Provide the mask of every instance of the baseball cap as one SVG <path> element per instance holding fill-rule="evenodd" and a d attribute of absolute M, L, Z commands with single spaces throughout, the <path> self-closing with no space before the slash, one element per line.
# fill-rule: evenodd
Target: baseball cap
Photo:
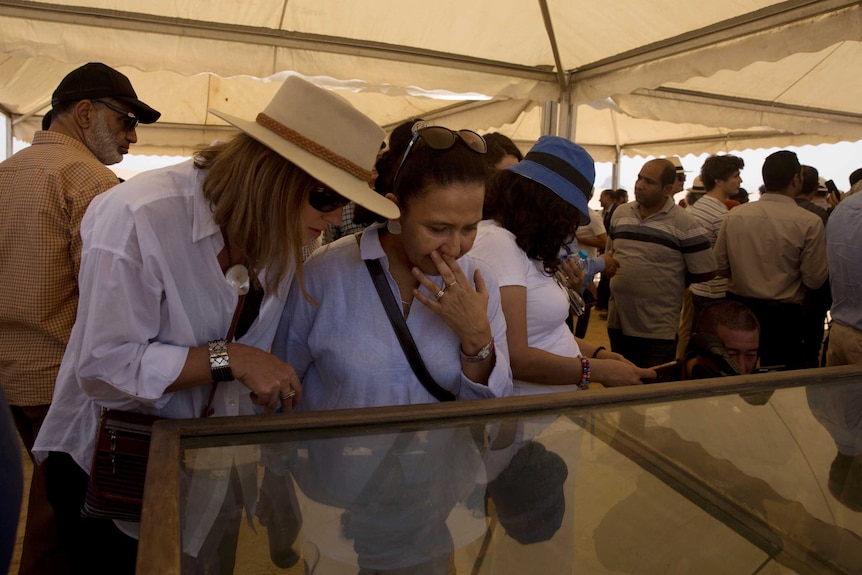
<path fill-rule="evenodd" d="M 64 77 L 52 95 L 51 103 L 53 108 L 65 102 L 79 101 L 87 99 L 112 98 L 128 104 L 136 115 L 140 123 L 147 124 L 156 122 L 161 114 L 157 111 L 138 99 L 129 79 L 123 74 L 102 63 L 90 62 L 72 71 Z"/>

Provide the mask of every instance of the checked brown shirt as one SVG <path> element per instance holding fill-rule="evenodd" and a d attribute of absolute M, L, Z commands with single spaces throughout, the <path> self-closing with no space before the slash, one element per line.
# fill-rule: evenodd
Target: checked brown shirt
<path fill-rule="evenodd" d="M 22 406 L 50 404 L 56 377 L 75 318 L 78 299 L 77 277 L 81 251 L 80 222 L 91 200 L 97 195 L 119 183 L 116 175 L 99 161 L 80 141 L 57 132 L 39 131 L 34 135 L 33 144 L 0 164 L 0 283 L 0 381 L 10 404 Z"/>

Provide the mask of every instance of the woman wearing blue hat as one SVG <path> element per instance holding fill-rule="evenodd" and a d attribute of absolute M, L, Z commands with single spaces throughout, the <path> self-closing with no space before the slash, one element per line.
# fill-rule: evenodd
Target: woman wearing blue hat
<path fill-rule="evenodd" d="M 490 182 L 484 212 L 486 220 L 481 223 L 471 254 L 489 263 L 496 273 L 500 287 L 502 306 L 507 324 L 507 337 L 516 393 L 525 394 L 588 388 L 590 380 L 609 386 L 631 385 L 656 376 L 654 371 L 636 367 L 620 355 L 575 337 L 566 324 L 570 306 L 566 292 L 553 277 L 557 270 L 572 270 L 558 258 L 561 249 L 572 241 L 578 225 L 590 221 L 587 202 L 595 176 L 594 161 L 583 148 L 564 138 L 552 136 L 542 136 L 522 161 L 497 173 Z"/>

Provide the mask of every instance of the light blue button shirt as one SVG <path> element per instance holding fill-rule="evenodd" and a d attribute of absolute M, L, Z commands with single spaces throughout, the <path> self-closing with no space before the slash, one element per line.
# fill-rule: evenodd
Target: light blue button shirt
<path fill-rule="evenodd" d="M 306 262 L 303 273 L 306 290 L 316 303 L 309 301 L 296 283 L 291 290 L 273 346 L 273 353 L 294 367 L 303 383 L 303 395 L 299 410 L 314 410 L 428 403 L 436 401 L 414 374 L 394 332 L 363 260 L 380 258 L 389 286 L 397 299 L 399 294 L 396 283 L 388 271 L 388 261 L 379 240 L 379 226 L 372 226 L 363 233 L 360 247 L 352 235 L 319 250 Z M 427 369 L 437 383 L 460 399 L 476 399 L 511 395 L 512 381 L 506 337 L 506 327 L 496 278 L 487 265 L 466 254 L 457 261 L 467 277 L 471 278 L 478 267 L 489 291 L 488 314 L 496 350 L 496 362 L 486 386 L 471 381 L 461 371 L 460 340 L 436 313 L 415 299 L 406 321 Z M 431 276 L 432 280 L 442 285 L 442 278 Z"/>

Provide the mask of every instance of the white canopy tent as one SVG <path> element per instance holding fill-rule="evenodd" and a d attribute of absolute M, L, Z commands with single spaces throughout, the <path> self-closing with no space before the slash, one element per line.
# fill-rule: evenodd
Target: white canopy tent
<path fill-rule="evenodd" d="M 10 118 L 15 137 L 29 141 L 49 106 L 51 92 L 68 71 L 88 61 L 103 61 L 127 73 L 141 98 L 164 113 L 159 123 L 139 128 L 136 154 L 187 155 L 229 130 L 208 107 L 251 118 L 262 109 L 286 74 L 297 73 L 338 91 L 386 129 L 418 116 L 449 127 L 504 132 L 526 148 L 542 133 L 560 133 L 587 147 L 598 161 L 615 161 L 621 156 L 700 153 L 752 148 L 862 140 L 862 2 L 839 0 L 725 0 L 646 0 L 639 2 L 620 0 L 437 0 L 431 3 L 406 0 L 184 0 L 39 2 L 0 0 L 0 110 Z"/>

